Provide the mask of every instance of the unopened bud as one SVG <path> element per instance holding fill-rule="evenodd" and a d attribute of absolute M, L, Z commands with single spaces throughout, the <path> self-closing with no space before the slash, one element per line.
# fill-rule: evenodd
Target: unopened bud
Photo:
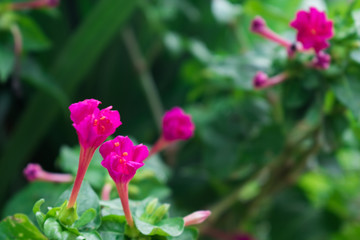
<path fill-rule="evenodd" d="M 68 201 L 66 200 L 62 205 L 60 209 L 58 218 L 61 223 L 68 226 L 71 226 L 79 217 L 77 213 L 77 209 L 76 204 L 72 207 L 68 208 L 67 206 Z"/>
<path fill-rule="evenodd" d="M 153 215 L 153 219 L 154 223 L 155 223 L 162 220 L 165 215 L 167 214 L 170 207 L 170 204 L 162 204 L 162 205 L 158 207 L 155 211 Z"/>
<path fill-rule="evenodd" d="M 203 222 L 210 216 L 211 212 L 211 211 L 206 210 L 208 211 L 197 211 L 191 214 L 184 217 L 184 225 L 186 226 L 199 224 Z"/>
<path fill-rule="evenodd" d="M 251 24 L 251 28 L 250 26 L 251 31 L 255 32 L 259 32 L 263 30 L 266 26 L 266 22 L 265 21 L 262 17 L 258 16 L 257 16 L 252 20 Z"/>
<path fill-rule="evenodd" d="M 145 213 L 149 215 L 153 213 L 155 209 L 158 204 L 158 200 L 159 199 L 155 198 L 147 204 L 145 211 Z"/>

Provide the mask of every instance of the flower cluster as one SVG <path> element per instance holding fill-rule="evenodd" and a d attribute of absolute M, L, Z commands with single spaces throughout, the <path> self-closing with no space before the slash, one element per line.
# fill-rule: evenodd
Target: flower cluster
<path fill-rule="evenodd" d="M 330 66 L 331 56 L 323 51 L 330 46 L 328 40 L 334 36 L 333 22 L 327 19 L 325 12 L 321 12 L 312 6 L 308 11 L 301 10 L 297 12 L 296 17 L 290 24 L 290 26 L 297 30 L 296 38 L 296 42 L 292 43 L 278 35 L 269 28 L 264 19 L 258 16 L 253 19 L 250 26 L 251 31 L 286 48 L 289 58 L 291 58 L 298 52 L 305 52 L 312 51 L 316 54 L 314 58 L 307 66 L 318 69 L 326 69 Z M 264 72 L 258 72 L 253 79 L 253 85 L 255 89 L 260 89 L 269 87 L 277 84 L 287 79 L 288 73 L 283 73 L 271 78 L 269 78 Z"/>

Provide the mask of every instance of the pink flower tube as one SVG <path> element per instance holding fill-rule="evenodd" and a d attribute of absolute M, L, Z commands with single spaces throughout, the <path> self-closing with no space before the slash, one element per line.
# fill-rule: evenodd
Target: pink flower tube
<path fill-rule="evenodd" d="M 71 113 L 70 117 L 73 122 L 73 126 L 76 130 L 80 145 L 80 150 L 79 165 L 74 185 L 68 204 L 68 208 L 74 207 L 74 205 L 87 169 L 95 151 L 106 139 L 108 137 L 115 132 L 116 128 L 122 125 L 118 111 L 111 110 L 111 106 L 101 110 L 97 107 L 101 102 L 94 99 L 88 99 L 83 101 L 70 105 L 69 109 Z"/>
<path fill-rule="evenodd" d="M 298 11 L 296 17 L 289 25 L 294 28 L 298 31 L 297 34 L 297 41 L 301 42 L 304 49 L 309 49 L 313 48 L 317 53 L 323 49 L 327 48 L 329 45 L 328 40 L 334 36 L 333 22 L 327 19 L 325 13 L 319 11 L 315 8 L 311 6 L 309 12 L 302 10 Z"/>
<path fill-rule="evenodd" d="M 261 71 L 258 71 L 255 75 L 253 79 L 253 87 L 256 89 L 262 89 L 270 87 L 278 84 L 284 81 L 288 78 L 288 74 L 286 72 L 282 73 L 279 74 L 270 78 L 269 78 L 267 74 Z"/>
<path fill-rule="evenodd" d="M 73 181 L 73 177 L 71 174 L 53 173 L 48 172 L 43 170 L 41 166 L 39 164 L 29 163 L 24 170 L 23 173 L 27 180 L 31 182 L 34 181 L 44 181 L 49 182 L 64 183 Z"/>
<path fill-rule="evenodd" d="M 162 150 L 172 143 L 179 140 L 186 140 L 192 137 L 194 133 L 195 127 L 194 123 L 192 121 L 191 115 L 186 114 L 180 107 L 174 107 L 174 108 L 166 112 L 163 118 L 162 123 L 162 134 L 158 141 L 154 145 L 150 152 L 150 156 L 151 155 Z"/>
<path fill-rule="evenodd" d="M 121 136 L 117 136 L 114 140 L 107 141 L 101 146 L 99 150 L 104 160 L 100 163 L 108 170 L 109 174 L 114 181 L 116 185 L 123 208 L 126 219 L 129 226 L 133 228 L 134 224 L 129 205 L 128 198 L 128 185 L 130 181 L 134 176 L 137 170 L 144 165 L 143 161 L 148 157 L 149 153 L 147 147 L 141 144 L 135 146 L 129 138 Z"/>

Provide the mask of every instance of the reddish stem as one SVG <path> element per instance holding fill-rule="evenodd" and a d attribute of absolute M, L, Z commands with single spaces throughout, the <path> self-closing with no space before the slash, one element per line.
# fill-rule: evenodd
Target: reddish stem
<path fill-rule="evenodd" d="M 129 205 L 128 196 L 128 186 L 129 182 L 118 182 L 120 183 L 116 183 L 117 190 L 122 204 L 123 209 L 127 222 L 130 227 L 132 227 L 134 226 L 134 222 L 132 216 Z"/>
<path fill-rule="evenodd" d="M 112 188 L 112 184 L 110 183 L 106 183 L 103 188 L 102 190 L 101 197 L 102 200 L 110 200 L 110 195 Z"/>
<path fill-rule="evenodd" d="M 163 136 L 162 135 L 152 147 L 150 151 L 149 155 L 147 159 L 149 159 L 152 155 L 157 153 L 161 151 L 167 147 L 172 143 L 168 141 L 166 140 L 165 140 Z"/>
<path fill-rule="evenodd" d="M 83 149 L 83 147 L 81 147 L 80 152 L 79 163 L 77 173 L 74 184 L 69 201 L 67 207 L 68 208 L 69 208 L 73 207 L 76 201 L 82 183 L 86 172 L 92 158 L 95 151 L 95 149 L 91 148 Z"/>

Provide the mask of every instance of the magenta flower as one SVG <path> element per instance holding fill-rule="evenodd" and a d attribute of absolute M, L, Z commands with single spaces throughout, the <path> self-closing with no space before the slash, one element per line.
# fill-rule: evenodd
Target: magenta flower
<path fill-rule="evenodd" d="M 162 150 L 168 146 L 172 143 L 179 140 L 186 140 L 192 137 L 194 133 L 195 127 L 194 123 L 192 121 L 191 115 L 186 114 L 180 107 L 175 107 L 170 110 L 166 112 L 163 118 L 162 123 L 162 134 L 161 136 L 151 149 L 150 154 L 151 155 Z"/>
<path fill-rule="evenodd" d="M 39 181 L 54 182 L 58 183 L 63 182 L 69 182 L 73 181 L 73 176 L 69 174 L 55 173 L 51 173 L 43 170 L 41 166 L 38 164 L 29 163 L 26 167 L 23 172 L 24 176 L 26 177 L 28 181 Z"/>
<path fill-rule="evenodd" d="M 192 137 L 194 133 L 195 127 L 194 123 L 192 121 L 191 116 L 187 114 L 179 107 L 174 107 L 174 108 L 165 113 L 162 123 L 163 135 L 164 139 L 168 141 L 182 140 L 186 140 Z"/>
<path fill-rule="evenodd" d="M 334 34 L 333 23 L 332 21 L 327 19 L 325 12 L 320 12 L 315 7 L 311 7 L 309 12 L 301 10 L 297 12 L 296 18 L 290 23 L 290 26 L 298 30 L 297 35 L 297 41 L 301 42 L 304 49 L 308 49 L 313 48 L 317 53 L 321 50 L 326 48 L 329 46 L 328 39 L 332 38 Z"/>
<path fill-rule="evenodd" d="M 69 109 L 71 113 L 70 116 L 77 133 L 80 145 L 80 152 L 79 165 L 73 189 L 68 204 L 68 208 L 74 206 L 80 188 L 87 169 L 95 151 L 106 139 L 108 137 L 115 132 L 116 128 L 122 125 L 118 111 L 113 111 L 111 106 L 101 110 L 97 107 L 101 102 L 94 99 L 88 99 L 83 101 L 70 105 Z"/>
<path fill-rule="evenodd" d="M 137 170 L 144 165 L 143 161 L 148 157 L 149 153 L 148 148 L 142 144 L 134 146 L 131 140 L 128 137 L 118 136 L 113 140 L 107 141 L 101 146 L 99 150 L 101 154 L 104 159 L 101 163 L 103 167 L 104 167 L 108 170 L 109 174 L 114 181 L 116 185 L 127 221 L 130 227 L 134 225 L 129 205 L 128 198 L 128 185 L 130 181 L 134 176 Z"/>
<path fill-rule="evenodd" d="M 200 224 L 206 220 L 211 214 L 211 211 L 205 210 L 207 211 L 198 211 L 191 213 L 193 214 L 188 215 L 183 218 L 184 222 L 184 225 L 187 226 Z"/>

